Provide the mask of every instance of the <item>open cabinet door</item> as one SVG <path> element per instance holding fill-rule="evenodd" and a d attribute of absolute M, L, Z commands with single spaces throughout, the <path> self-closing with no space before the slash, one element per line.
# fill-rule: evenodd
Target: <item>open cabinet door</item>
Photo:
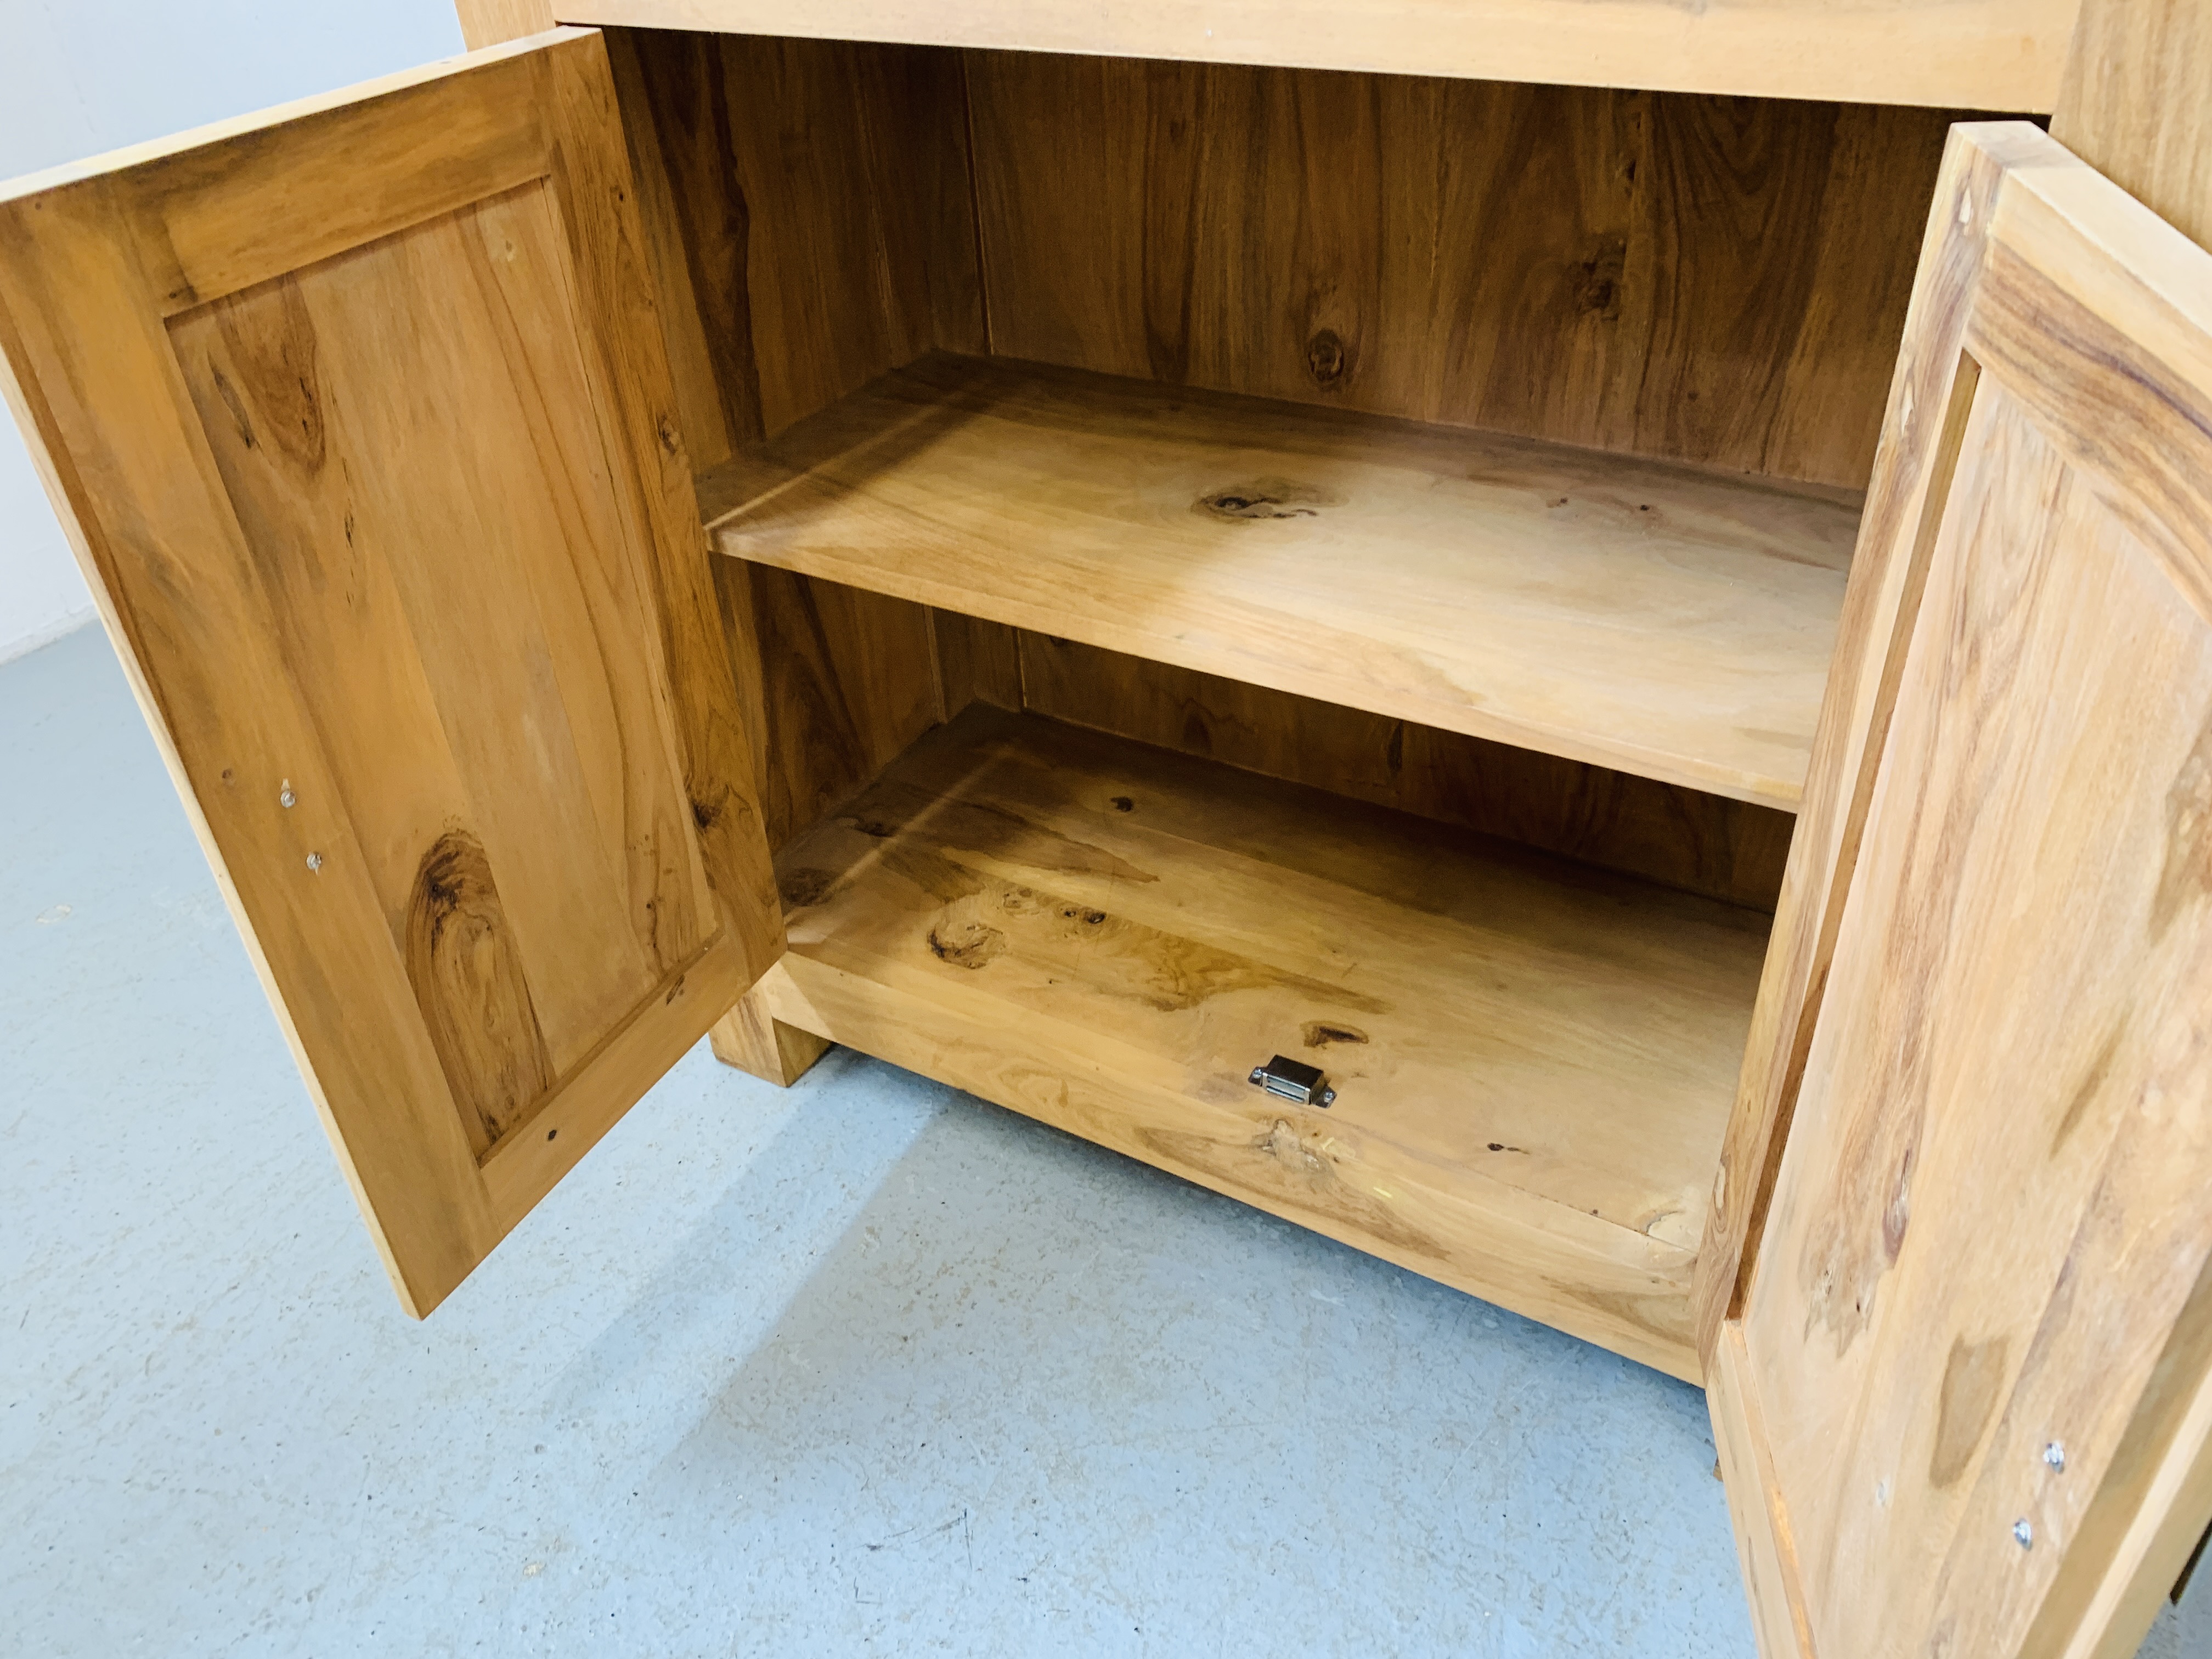
<path fill-rule="evenodd" d="M 1711 1404 L 1763 1647 L 1771 1656 L 2131 1655 L 2212 1505 L 2212 258 L 2035 129 L 2011 123 L 1954 130 L 1854 573 L 1857 659 L 1839 665 L 1826 717 L 1833 784 L 1801 833 L 1769 994 L 1784 994 L 1796 951 L 1801 992 L 1763 1030 L 1804 1030 L 1747 1066 L 1747 1092 L 1771 1086 L 1788 1129 L 1709 1369 Z"/>
<path fill-rule="evenodd" d="M 606 55 L 595 32 L 562 31 L 0 189 L 0 340 L 10 398 L 395 1283 L 411 1312 L 427 1313 L 781 951 L 782 936 L 746 742 L 656 316 Z"/>

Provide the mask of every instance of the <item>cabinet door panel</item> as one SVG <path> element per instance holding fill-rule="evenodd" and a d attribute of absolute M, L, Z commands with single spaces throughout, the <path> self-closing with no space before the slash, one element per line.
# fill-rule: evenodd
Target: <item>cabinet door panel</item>
<path fill-rule="evenodd" d="M 653 306 L 605 56 L 596 33 L 568 30 L 0 190 L 0 336 L 15 404 L 402 1297 L 426 1312 L 781 952 L 781 939 L 741 718 Z"/>
<path fill-rule="evenodd" d="M 2212 258 L 2032 128 L 1956 129 L 1868 520 L 1895 544 L 1862 546 L 1865 580 L 1892 589 L 1896 626 L 1869 632 L 1864 788 L 1838 790 L 1829 810 L 1856 815 L 1780 1158 L 1754 1253 L 1717 1346 L 1713 1400 L 1763 1638 L 1770 1651 L 1861 1655 L 2131 1652 L 2209 1502 L 2196 1477 L 2212 1403 Z M 1887 512 L 1881 493 L 1911 489 L 1916 510 Z"/>

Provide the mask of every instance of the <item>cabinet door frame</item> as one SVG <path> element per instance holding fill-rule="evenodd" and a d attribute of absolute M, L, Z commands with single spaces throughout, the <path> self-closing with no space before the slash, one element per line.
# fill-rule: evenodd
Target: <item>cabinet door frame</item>
<path fill-rule="evenodd" d="M 1868 1571 L 1861 1538 L 1847 1553 L 1860 1583 L 1911 1586 L 1911 1610 L 1882 1604 L 1902 1651 L 1948 1631 L 1960 1652 L 2125 1656 L 2212 1515 L 2212 1197 L 2186 1135 L 2163 1157 L 2112 1152 L 2077 1222 L 2026 1211 L 1980 1234 L 1967 1253 L 1992 1265 L 2008 1260 L 2016 1239 L 2057 1237 L 2067 1247 L 2058 1286 L 2034 1316 L 2032 1341 L 1890 1343 L 1943 1369 L 1929 1480 L 1956 1511 L 1939 1506 L 1922 1524 L 1949 1528 L 1907 1540 L 1881 1525 L 1823 1522 L 1827 1545 L 1807 1544 L 1807 1518 L 1862 1500 L 1886 1507 L 1887 1483 L 1835 1486 L 1856 1466 L 1826 1453 L 1823 1491 L 1792 1487 L 1810 1469 L 1803 1451 L 1785 1468 L 1760 1358 L 1838 1342 L 1837 1372 L 1859 1320 L 1832 1320 L 1801 1331 L 1777 1312 L 1827 1305 L 1828 1281 L 1796 1297 L 1763 1294 L 1848 1255 L 1865 1218 L 1827 1209 L 1831 1176 L 1838 1190 L 1893 1180 L 1880 1260 L 1838 1292 L 1869 1322 L 1899 1288 L 1886 1279 L 1911 1244 L 1911 1217 L 1952 1197 L 1910 1141 L 1901 1174 L 1822 1171 L 1805 1148 L 1800 1091 L 1854 1078 L 1858 1092 L 1877 1088 L 1871 1067 L 1838 1074 L 1821 1034 L 1864 1010 L 1838 1001 L 1831 975 L 1854 903 L 1876 906 L 1863 861 L 1872 823 L 1918 811 L 1910 785 L 1881 792 L 1911 664 L 1948 649 L 1972 659 L 1979 637 L 1921 627 L 1931 581 L 1957 579 L 1984 531 L 1951 511 L 1954 487 L 1998 457 L 2003 431 L 2022 432 L 2079 482 L 2079 496 L 2134 539 L 2166 611 L 2212 629 L 2212 258 L 2038 130 L 2013 122 L 1954 128 L 1887 418 L 1842 635 L 1707 1242 L 1700 1334 L 1722 1463 L 1762 1651 L 1780 1657 L 1826 1652 L 1802 1544 L 1832 1577 L 1848 1541 L 1864 1533 L 1913 1554 L 1900 1571 Z M 2160 1037 L 2146 1100 L 2192 1100 L 2212 1089 L 2212 1060 Z M 2204 963 L 2183 955 L 2160 971 L 2179 1006 Z M 1937 1398 L 1928 1376 L 1884 1375 L 1880 1392 Z M 2039 742 L 2094 747 L 2063 712 Z M 2014 507 L 2055 526 L 2064 495 Z M 2116 1034 L 2077 1098 L 2105 1085 Z M 2185 759 L 2165 808 L 2187 815 Z M 2097 1352 L 2095 1377 L 2047 1356 Z M 2098 1423 L 2069 1448 L 2062 1422 Z M 2022 684 L 2013 707 L 2057 690 Z M 2075 1010 L 2048 1009 L 2046 1024 L 2063 1030 Z M 1914 709 L 1922 742 L 1931 729 L 1929 704 Z"/>
<path fill-rule="evenodd" d="M 783 935 L 738 694 L 675 404 L 605 43 L 596 30 L 560 30 L 0 185 L 0 380 L 404 1308 L 421 1316 L 445 1295 L 782 952 Z M 536 313 L 509 314 L 516 290 L 485 276 L 480 337 L 520 340 L 533 325 L 553 344 L 511 344 L 501 390 L 528 430 L 506 483 L 543 476 L 597 514 L 533 565 L 577 592 L 545 635 L 567 709 L 584 684 L 605 908 L 653 912 L 634 978 L 647 989 L 601 994 L 503 1131 L 465 1118 L 449 1060 L 465 1036 L 434 1037 L 415 945 L 374 882 L 333 761 L 339 753 L 301 678 L 301 647 L 283 642 L 283 538 L 261 525 L 258 544 L 204 422 L 174 332 L 344 260 L 428 258 L 389 252 L 489 204 L 522 202 L 502 250 L 471 217 L 470 259 L 526 262 Z M 477 382 L 453 346 L 445 404 L 415 402 L 428 414 L 385 412 L 362 433 L 468 418 Z M 558 905 L 542 907 L 536 956 L 557 979 L 567 931 Z M 392 320 L 402 345 L 437 334 L 438 305 Z M 455 609 L 433 624 L 464 658 L 477 617 Z M 449 913 L 471 902 L 450 881 L 431 896 Z M 557 384 L 529 378 L 546 352 L 560 360 Z M 318 550 L 299 561 L 323 571 L 341 556 Z M 243 406 L 234 407 L 246 452 L 255 447 Z M 413 385 L 382 389 L 405 411 Z M 465 535 L 434 556 L 476 551 Z"/>
<path fill-rule="evenodd" d="M 1696 1344 L 1710 1376 L 1724 1321 L 1740 1310 L 1741 1291 L 1750 1279 L 1861 843 L 1940 510 L 1956 461 L 1976 373 L 1961 344 L 1986 249 L 1990 209 L 2005 163 L 2035 154 L 2041 135 L 2023 124 L 1986 123 L 1954 129 L 1941 169 L 1869 490 L 1741 1071 L 1698 1257 L 1692 1308 Z"/>

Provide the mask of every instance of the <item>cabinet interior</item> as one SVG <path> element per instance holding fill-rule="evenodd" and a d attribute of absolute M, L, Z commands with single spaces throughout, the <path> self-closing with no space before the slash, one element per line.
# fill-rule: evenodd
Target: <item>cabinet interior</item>
<path fill-rule="evenodd" d="M 1695 1376 L 1690 1285 L 1948 112 L 744 36 L 614 30 L 610 36 L 679 406 L 748 705 L 792 948 L 763 992 L 779 1018 L 970 1088 L 1678 1373 Z M 1340 1091 L 1328 1110 L 1273 1101 L 1245 1079 L 1276 1052 L 1322 1066 Z"/>

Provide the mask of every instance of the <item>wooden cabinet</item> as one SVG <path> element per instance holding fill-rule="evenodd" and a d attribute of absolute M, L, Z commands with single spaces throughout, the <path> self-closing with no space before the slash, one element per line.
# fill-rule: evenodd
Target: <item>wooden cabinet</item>
<path fill-rule="evenodd" d="M 2125 1652 L 2212 1509 L 2212 255 L 2033 125 L 1959 109 L 2051 106 L 2072 7 L 1742 5 L 1698 15 L 1627 0 L 1577 33 L 1539 0 L 1437 8 L 1431 42 L 1337 8 L 965 7 L 601 3 L 572 27 L 0 189 L 0 342 L 10 395 L 405 1305 L 426 1314 L 678 1054 L 708 1032 L 724 1059 L 787 1083 L 836 1041 L 929 1073 L 1709 1387 L 1761 1642 L 1780 1654 Z M 2087 132 L 2141 25 L 2093 12 L 2070 122 Z M 1867 21 L 1925 51 L 1817 52 Z M 552 21 L 514 5 L 471 12 L 477 39 Z M 2130 183 L 2198 177 L 2167 143 Z"/>

